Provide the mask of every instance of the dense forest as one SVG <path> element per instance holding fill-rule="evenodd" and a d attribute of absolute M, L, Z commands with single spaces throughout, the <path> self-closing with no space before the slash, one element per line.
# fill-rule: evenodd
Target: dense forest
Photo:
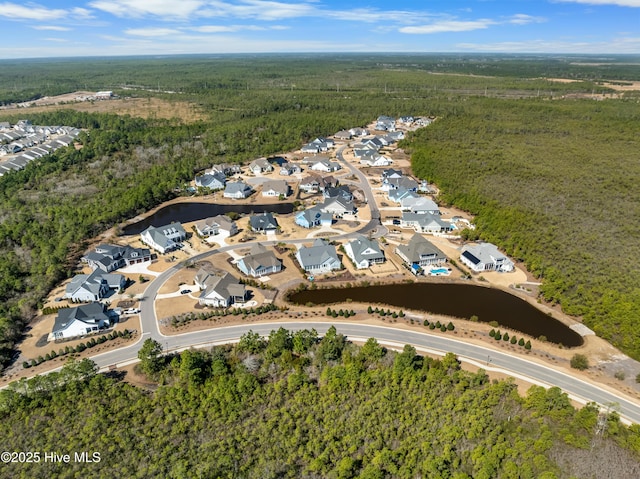
<path fill-rule="evenodd" d="M 79 139 L 80 149 L 70 147 L 0 178 L 0 364 L 6 367 L 25 327 L 49 289 L 71 273 L 89 238 L 123 220 L 184 192 L 184 185 L 199 171 L 217 162 L 241 162 L 297 148 L 305 141 L 349 127 L 365 125 L 380 115 L 434 115 L 439 121 L 405 140 L 417 175 L 437 182 L 444 189 L 443 200 L 478 214 L 478 235 L 503 247 L 544 279 L 543 297 L 561 304 L 569 313 L 583 315 L 590 326 L 634 357 L 640 358 L 638 315 L 640 300 L 637 260 L 637 194 L 638 162 L 633 160 L 638 148 L 633 125 L 638 123 L 637 95 L 630 93 L 615 101 L 563 100 L 561 96 L 606 91 L 599 79 L 638 80 L 628 57 L 617 57 L 599 66 L 586 67 L 587 59 L 548 57 L 544 58 L 386 55 L 304 56 L 182 57 L 155 59 L 102 59 L 0 62 L 0 104 L 81 89 L 112 89 L 120 95 L 158 96 L 169 102 L 189 102 L 197 106 L 204 120 L 141 118 L 111 114 L 83 113 L 64 108 L 50 113 L 29 114 L 29 109 L 0 110 L 0 120 L 15 122 L 26 117 L 36 124 L 68 125 L 86 129 Z M 583 80 L 572 83 L 554 83 L 543 78 L 555 75 Z"/>
<path fill-rule="evenodd" d="M 23 381 L 0 393 L 0 433 L 5 451 L 40 451 L 37 464 L 3 463 L 2 476 L 38 478 L 52 477 L 281 478 L 517 478 L 627 478 L 639 476 L 640 428 L 623 426 L 615 412 L 601 410 L 590 404 L 577 411 L 558 388 L 531 387 L 523 398 L 511 381 L 490 381 L 484 371 L 464 372 L 454 354 L 437 360 L 421 356 L 409 345 L 400 353 L 388 351 L 372 339 L 358 348 L 331 328 L 322 339 L 313 331 L 274 330 L 266 340 L 249 331 L 236 346 L 218 346 L 209 351 L 189 349 L 178 356 L 162 357 L 162 346 L 149 339 L 140 351 L 140 369 L 158 384 L 145 391 L 116 377 L 97 374 L 91 360 L 72 361 L 61 372 Z M 45 450 L 72 455 L 70 464 L 44 462 Z M 99 462 L 85 463 L 73 461 L 75 452 L 99 453 Z"/>
<path fill-rule="evenodd" d="M 405 144 L 411 154 L 414 172 L 437 183 L 442 189 L 441 201 L 456 205 L 476 215 L 477 232 L 471 234 L 500 245 L 514 258 L 525 262 L 527 269 L 542 279 L 541 293 L 547 301 L 560 304 L 566 313 L 584 318 L 584 322 L 600 336 L 606 338 L 636 358 L 640 358 L 640 273 L 638 265 L 640 254 L 640 231 L 636 222 L 640 212 L 640 190 L 634 186 L 640 181 L 637 128 L 640 117 L 637 102 L 560 102 L 525 100 L 514 103 L 497 99 L 479 100 L 414 135 Z"/>

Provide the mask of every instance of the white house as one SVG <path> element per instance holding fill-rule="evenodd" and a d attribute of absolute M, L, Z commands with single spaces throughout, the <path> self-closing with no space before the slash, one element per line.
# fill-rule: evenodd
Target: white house
<path fill-rule="evenodd" d="M 253 174 L 258 175 L 262 173 L 265 173 L 273 171 L 273 165 L 265 158 L 260 158 L 250 162 L 249 169 Z"/>
<path fill-rule="evenodd" d="M 501 272 L 510 272 L 514 270 L 514 264 L 509 258 L 500 252 L 496 246 L 490 243 L 480 243 L 476 245 L 465 245 L 462 249 L 460 258 L 461 262 L 467 266 L 472 270 L 476 272 L 490 271 L 493 270 Z"/>
<path fill-rule="evenodd" d="M 114 274 L 104 273 L 101 269 L 97 269 L 89 274 L 82 274 L 76 275 L 66 287 L 64 297 L 73 301 L 90 302 L 99 300 L 106 296 L 110 289 L 119 290 L 124 288 L 126 284 L 126 280 L 124 276 L 120 274 Z"/>
<path fill-rule="evenodd" d="M 241 181 L 234 182 L 227 182 L 223 195 L 226 198 L 239 199 L 243 199 L 249 197 L 253 193 L 253 189 L 247 184 Z"/>
<path fill-rule="evenodd" d="M 363 236 L 360 236 L 352 241 L 345 244 L 344 249 L 346 254 L 354 263 L 358 269 L 362 269 L 369 268 L 371 265 L 385 262 L 385 257 L 378 243 L 374 240 L 370 240 Z"/>
<path fill-rule="evenodd" d="M 196 284 L 202 291 L 199 297 L 199 304 L 208 306 L 219 307 L 228 307 L 232 304 L 242 303 L 246 302 L 247 292 L 245 285 L 241 284 L 240 281 L 227 272 L 220 274 L 209 272 L 205 270 L 200 270 L 196 276 Z"/>
<path fill-rule="evenodd" d="M 260 277 L 281 271 L 282 267 L 282 261 L 276 257 L 274 252 L 266 249 L 266 247 L 259 243 L 256 243 L 251 249 L 249 254 L 240 259 L 237 263 L 238 268 L 247 276 Z"/>
<path fill-rule="evenodd" d="M 262 196 L 267 197 L 281 197 L 285 198 L 289 196 L 290 190 L 289 186 L 285 180 L 272 180 L 262 183 Z"/>
<path fill-rule="evenodd" d="M 341 169 L 341 165 L 337 162 L 333 162 L 326 160 L 322 160 L 316 162 L 312 164 L 311 169 L 315 171 L 332 172 L 336 171 Z"/>
<path fill-rule="evenodd" d="M 360 157 L 360 164 L 367 166 L 376 167 L 382 167 L 391 165 L 394 161 L 382 155 L 375 153 L 370 154 L 366 154 Z"/>
<path fill-rule="evenodd" d="M 228 236 L 233 236 L 238 232 L 237 225 L 228 216 L 222 215 L 218 215 L 198 222 L 194 225 L 199 236 L 205 237 L 222 234 Z"/>
<path fill-rule="evenodd" d="M 450 222 L 446 222 L 441 219 L 439 215 L 435 215 L 430 213 L 419 213 L 403 212 L 400 224 L 402 228 L 413 228 L 418 233 L 442 233 L 450 231 L 452 227 Z"/>
<path fill-rule="evenodd" d="M 172 223 L 166 226 L 156 227 L 150 226 L 141 233 L 141 241 L 162 254 L 179 248 L 181 242 L 186 239 L 186 233 L 180 223 Z"/>
<path fill-rule="evenodd" d="M 320 239 L 316 239 L 311 247 L 302 246 L 296 253 L 296 259 L 304 271 L 312 273 L 323 273 L 341 269 L 342 266 L 336 252 L 335 247 Z"/>
<path fill-rule="evenodd" d="M 107 328 L 111 325 L 109 317 L 106 312 L 106 308 L 103 304 L 96 302 L 91 303 L 72 308 L 64 308 L 59 310 L 52 330 L 48 337 L 48 341 L 55 340 L 68 339 L 83 336 Z"/>

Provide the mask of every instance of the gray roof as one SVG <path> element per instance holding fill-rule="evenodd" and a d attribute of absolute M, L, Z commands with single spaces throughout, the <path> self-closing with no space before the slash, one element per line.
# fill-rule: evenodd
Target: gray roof
<path fill-rule="evenodd" d="M 274 252 L 266 249 L 263 245 L 258 243 L 252 247 L 249 254 L 245 256 L 242 260 L 249 270 L 258 271 L 261 269 L 282 265 L 282 261 L 276 257 Z"/>
<path fill-rule="evenodd" d="M 261 231 L 269 229 L 275 229 L 279 226 L 276 220 L 270 212 L 265 212 L 262 214 L 251 216 L 249 221 L 251 228 L 257 231 Z"/>
<path fill-rule="evenodd" d="M 435 215 L 431 213 L 424 213 L 404 212 L 402 215 L 402 221 L 406 223 L 416 223 L 422 228 L 429 226 L 437 225 L 440 229 L 447 229 L 447 230 L 451 228 L 451 224 L 446 222 L 441 219 L 439 215 Z"/>
<path fill-rule="evenodd" d="M 223 173 L 219 172 L 215 172 L 202 175 L 195 178 L 195 182 L 197 186 L 215 189 L 223 188 L 225 185 L 226 177 Z"/>
<path fill-rule="evenodd" d="M 399 245 L 397 248 L 398 252 L 405 256 L 411 263 L 419 263 L 422 259 L 430 257 L 445 260 L 447 256 L 429 241 L 420 235 L 420 234 L 415 233 L 407 245 Z"/>
<path fill-rule="evenodd" d="M 241 284 L 240 281 L 228 272 L 225 272 L 221 275 L 217 275 L 209 273 L 204 283 L 206 287 L 201 293 L 200 298 L 207 298 L 208 295 L 214 292 L 224 298 L 237 297 L 245 297 L 246 293 L 245 285 Z"/>
<path fill-rule="evenodd" d="M 418 183 L 411 178 L 407 177 L 403 177 L 399 178 L 389 178 L 385 181 L 396 188 L 404 188 L 409 190 L 418 188 Z"/>
<path fill-rule="evenodd" d="M 54 323 L 53 329 L 53 333 L 64 330 L 75 320 L 81 321 L 94 326 L 102 321 L 109 321 L 104 305 L 98 302 L 94 302 L 72 308 L 65 308 L 59 310 Z"/>
<path fill-rule="evenodd" d="M 302 266 L 305 270 L 308 267 L 320 265 L 330 260 L 334 262 L 341 263 L 337 255 L 335 247 L 320 239 L 314 241 L 313 246 L 309 247 L 302 246 L 298 251 L 297 256 Z"/>
<path fill-rule="evenodd" d="M 225 190 L 225 194 L 234 194 L 241 193 L 246 196 L 252 191 L 252 188 L 247 184 L 241 181 L 235 182 L 230 182 L 226 184 Z"/>
<path fill-rule="evenodd" d="M 347 244 L 353 253 L 353 258 L 357 264 L 365 260 L 369 261 L 382 258 L 384 260 L 384 255 L 381 250 L 379 245 L 376 240 L 371 240 L 361 235 Z"/>
<path fill-rule="evenodd" d="M 201 221 L 196 224 L 196 228 L 201 231 L 202 231 L 209 227 L 217 227 L 223 230 L 230 231 L 234 228 L 234 223 L 228 216 L 224 215 L 215 215 L 217 216 L 207 218 Z"/>
<path fill-rule="evenodd" d="M 289 192 L 289 186 L 285 180 L 270 180 L 263 183 L 262 187 L 262 191 L 264 192 L 272 190 L 279 194 L 286 196 Z"/>

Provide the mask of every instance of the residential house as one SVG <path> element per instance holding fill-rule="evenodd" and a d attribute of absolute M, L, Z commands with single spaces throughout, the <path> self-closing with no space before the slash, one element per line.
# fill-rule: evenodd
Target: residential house
<path fill-rule="evenodd" d="M 276 273 L 282 271 L 282 260 L 278 259 L 273 251 L 268 249 L 263 245 L 259 243 L 253 245 L 249 254 L 240 259 L 237 263 L 238 268 L 247 276 L 258 277 Z"/>
<path fill-rule="evenodd" d="M 281 167 L 278 173 L 282 176 L 290 176 L 296 174 L 298 174 L 302 172 L 302 170 L 299 165 L 292 163 L 284 163 Z"/>
<path fill-rule="evenodd" d="M 440 216 L 429 213 L 419 213 L 403 212 L 402 217 L 399 225 L 404 228 L 413 228 L 418 233 L 443 233 L 451 231 L 452 227 L 451 223 L 443 221 Z"/>
<path fill-rule="evenodd" d="M 310 273 L 324 273 L 343 268 L 337 254 L 335 247 L 320 239 L 316 239 L 311 247 L 302 246 L 296 253 L 296 259 L 303 270 Z"/>
<path fill-rule="evenodd" d="M 412 116 L 401 116 L 398 120 L 399 122 L 403 124 L 408 125 L 412 124 L 414 121 L 414 117 Z"/>
<path fill-rule="evenodd" d="M 244 199 L 248 197 L 253 193 L 253 189 L 247 184 L 241 181 L 234 182 L 227 182 L 223 195 L 223 197 L 227 198 L 238 199 Z"/>
<path fill-rule="evenodd" d="M 334 162 L 326 160 L 321 160 L 312 164 L 311 169 L 315 171 L 332 172 L 340 170 L 342 166 L 338 162 Z"/>
<path fill-rule="evenodd" d="M 394 162 L 391 159 L 379 154 L 375 153 L 369 153 L 371 154 L 366 154 L 360 157 L 360 164 L 367 166 L 374 167 L 382 167 L 391 165 Z"/>
<path fill-rule="evenodd" d="M 150 226 L 141 233 L 141 241 L 162 254 L 179 248 L 182 241 L 186 240 L 186 233 L 181 224 L 179 223 L 171 223 L 171 224 L 159 227 Z"/>
<path fill-rule="evenodd" d="M 270 212 L 264 212 L 264 213 L 251 216 L 249 219 L 249 224 L 252 230 L 252 231 L 266 234 L 270 232 L 275 233 L 279 226 L 276 220 Z"/>
<path fill-rule="evenodd" d="M 404 176 L 400 178 L 389 178 L 384 180 L 381 189 L 387 191 L 394 189 L 402 188 L 413 191 L 417 191 L 418 187 L 418 183 L 413 179 L 409 177 Z"/>
<path fill-rule="evenodd" d="M 346 201 L 353 201 L 353 195 L 348 185 L 341 185 L 334 187 L 328 187 L 324 189 L 323 194 L 324 199 L 338 198 L 342 198 Z"/>
<path fill-rule="evenodd" d="M 410 199 L 416 199 L 421 198 L 419 194 L 413 191 L 402 188 L 392 189 L 387 192 L 387 197 L 389 200 L 399 204 L 401 204 L 403 200 Z"/>
<path fill-rule="evenodd" d="M 209 306 L 226 308 L 233 304 L 241 304 L 246 302 L 247 296 L 247 291 L 245 285 L 241 284 L 239 280 L 227 272 L 214 273 L 206 270 L 200 270 L 196 276 L 196 285 L 202 290 L 199 299 L 199 304 Z"/>
<path fill-rule="evenodd" d="M 325 152 L 334 147 L 335 143 L 333 139 L 319 137 L 314 140 L 301 148 L 302 153 L 312 153 L 316 154 L 321 152 Z"/>
<path fill-rule="evenodd" d="M 472 270 L 476 272 L 490 271 L 509 272 L 514 270 L 514 264 L 509 258 L 500 252 L 496 246 L 490 243 L 481 243 L 474 245 L 465 245 L 462 249 L 460 258 L 461 262 L 467 266 Z"/>
<path fill-rule="evenodd" d="M 391 131 L 395 131 L 395 120 L 393 117 L 385 116 L 378 116 L 375 126 L 375 130 Z"/>
<path fill-rule="evenodd" d="M 341 218 L 345 215 L 354 215 L 358 212 L 352 201 L 347 201 L 340 197 L 326 199 L 321 207 L 321 211 L 326 213 L 330 213 L 334 215 L 338 218 Z"/>
<path fill-rule="evenodd" d="M 352 127 L 349 131 L 353 137 L 361 137 L 369 135 L 369 131 L 363 128 L 357 127 L 353 128 Z"/>
<path fill-rule="evenodd" d="M 144 248 L 136 248 L 129 246 L 125 246 L 106 244 L 99 244 L 94 251 L 89 252 L 81 258 L 82 262 L 86 263 L 94 270 L 98 269 L 106 273 L 113 271 L 119 268 L 152 260 L 150 249 Z"/>
<path fill-rule="evenodd" d="M 438 205 L 431 199 L 423 196 L 414 197 L 410 197 L 406 196 L 400 200 L 400 204 L 403 211 L 409 211 L 413 213 L 423 214 L 428 213 L 434 215 L 441 215 Z"/>
<path fill-rule="evenodd" d="M 106 308 L 103 304 L 96 302 L 86 304 L 71 308 L 64 308 L 59 310 L 56 317 L 52 331 L 48 338 L 49 341 L 56 340 L 68 339 L 82 336 L 107 328 L 111 325 L 110 319 L 106 312 Z"/>
<path fill-rule="evenodd" d="M 353 136 L 351 132 L 347 130 L 342 130 L 334 134 L 334 138 L 338 139 L 339 140 L 350 140 Z"/>
<path fill-rule="evenodd" d="M 380 137 L 372 137 L 374 138 L 369 138 L 362 141 L 361 144 L 362 147 L 369 147 L 373 150 L 377 151 L 386 146 L 384 142 L 382 141 Z"/>
<path fill-rule="evenodd" d="M 267 197 L 279 197 L 286 198 L 290 193 L 290 189 L 288 183 L 284 180 L 272 180 L 262 183 L 262 196 Z"/>
<path fill-rule="evenodd" d="M 300 190 L 301 190 L 307 193 L 316 193 L 320 191 L 320 177 L 314 175 L 310 175 L 305 178 L 300 182 L 299 186 Z"/>
<path fill-rule="evenodd" d="M 385 135 L 390 144 L 404 139 L 406 134 L 402 131 L 392 131 Z"/>
<path fill-rule="evenodd" d="M 219 172 L 213 172 L 215 173 L 206 174 L 199 176 L 195 176 L 195 186 L 200 187 L 207 188 L 211 190 L 219 190 L 225 188 L 226 181 L 226 177 L 223 173 Z"/>
<path fill-rule="evenodd" d="M 419 274 L 422 268 L 429 266 L 441 264 L 447 261 L 445 254 L 425 238 L 416 233 L 412 237 L 407 245 L 397 245 L 396 252 L 414 274 Z"/>
<path fill-rule="evenodd" d="M 317 226 L 331 226 L 333 219 L 333 214 L 322 212 L 320 205 L 317 205 L 295 214 L 295 223 L 304 228 L 311 228 Z"/>
<path fill-rule="evenodd" d="M 218 215 L 198 222 L 195 225 L 196 231 L 200 237 L 207 237 L 222 234 L 228 236 L 232 236 L 238 233 L 238 229 L 236 223 L 227 216 L 225 215 Z"/>
<path fill-rule="evenodd" d="M 391 168 L 383 170 L 381 177 L 381 181 L 383 181 L 394 178 L 402 178 L 404 175 L 402 171 Z"/>
<path fill-rule="evenodd" d="M 116 290 L 124 289 L 126 285 L 126 280 L 124 276 L 120 274 L 115 274 L 105 273 L 98 269 L 89 274 L 82 274 L 76 275 L 66 287 L 64 297 L 73 301 L 87 302 L 99 300 L 106 296 L 111 289 Z"/>
<path fill-rule="evenodd" d="M 362 269 L 369 268 L 371 265 L 385 262 L 385 257 L 377 241 L 369 239 L 363 236 L 360 236 L 355 239 L 345 244 L 344 249 L 346 254 L 354 263 L 358 269 Z"/>
<path fill-rule="evenodd" d="M 273 165 L 265 158 L 260 158 L 251 162 L 249 166 L 249 170 L 255 175 L 257 175 L 270 172 L 274 170 Z"/>

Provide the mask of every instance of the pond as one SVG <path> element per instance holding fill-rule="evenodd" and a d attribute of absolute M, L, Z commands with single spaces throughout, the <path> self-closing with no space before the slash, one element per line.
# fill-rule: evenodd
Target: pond
<path fill-rule="evenodd" d="M 502 327 L 516 330 L 534 337 L 544 336 L 551 342 L 569 347 L 579 346 L 583 344 L 582 337 L 563 323 L 536 308 L 525 300 L 501 290 L 468 284 L 450 283 L 412 283 L 408 284 L 390 284 L 361 287 L 306 290 L 289 295 L 289 301 L 302 305 L 307 303 L 322 304 L 345 302 L 348 298 L 355 302 L 375 304 L 380 303 L 400 308 L 425 311 L 430 313 L 468 319 L 475 315 L 481 321 L 487 323 L 495 321 Z"/>
<path fill-rule="evenodd" d="M 138 222 L 123 227 L 123 235 L 134 235 L 140 233 L 150 226 L 162 226 L 174 222 L 184 223 L 201 220 L 210 217 L 231 212 L 246 214 L 268 212 L 280 214 L 287 214 L 292 213 L 294 208 L 293 203 L 257 204 L 218 204 L 195 202 L 184 202 L 171 204 L 161 208 L 157 212 Z"/>

